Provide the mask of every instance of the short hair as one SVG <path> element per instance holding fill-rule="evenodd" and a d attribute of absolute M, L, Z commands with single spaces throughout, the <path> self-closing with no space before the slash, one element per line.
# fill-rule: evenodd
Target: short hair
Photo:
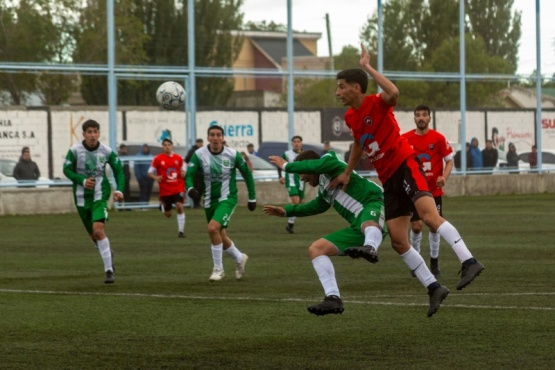
<path fill-rule="evenodd" d="M 172 146 L 173 144 L 172 140 L 168 138 L 164 138 L 162 141 L 162 145 L 164 142 L 169 142 Z M 145 143 L 144 145 L 146 145 Z"/>
<path fill-rule="evenodd" d="M 532 149 L 537 149 L 537 145 L 532 145 Z"/>
<path fill-rule="evenodd" d="M 122 142 L 119 146 L 120 149 L 127 148 L 127 145 L 123 143 Z"/>
<path fill-rule="evenodd" d="M 210 125 L 207 131 L 207 135 L 209 135 L 210 131 L 214 129 L 222 131 L 221 132 L 223 137 L 224 135 L 224 130 L 221 126 L 217 125 L 212 125 L 211 127 Z"/>
<path fill-rule="evenodd" d="M 295 160 L 296 161 L 311 160 L 315 160 L 320 159 L 320 155 L 316 152 L 312 150 L 305 150 L 298 154 Z"/>
<path fill-rule="evenodd" d="M 298 139 L 302 142 L 303 140 L 301 136 L 297 135 L 293 136 L 291 139 L 291 141 L 295 141 L 293 140 Z"/>
<path fill-rule="evenodd" d="M 365 94 L 367 90 L 368 84 L 368 78 L 367 73 L 363 70 L 359 68 L 353 68 L 351 69 L 346 69 L 339 72 L 336 77 L 337 80 L 343 79 L 349 84 L 355 83 L 360 85 L 362 94 Z"/>
<path fill-rule="evenodd" d="M 30 152 L 30 148 L 28 146 L 24 146 L 21 151 L 21 154 L 23 154 L 27 152 Z"/>
<path fill-rule="evenodd" d="M 418 111 L 423 111 L 423 110 L 427 111 L 428 115 L 430 115 L 431 111 L 429 107 L 426 105 L 420 104 L 422 105 L 418 105 L 414 110 L 414 114 L 415 113 Z"/>
<path fill-rule="evenodd" d="M 254 144 L 250 143 L 248 145 L 247 143 L 247 148 L 252 147 L 254 148 Z"/>
<path fill-rule="evenodd" d="M 197 138 L 196 141 L 196 143 L 202 143 L 205 141 L 201 138 Z"/>
<path fill-rule="evenodd" d="M 88 128 L 95 128 L 99 130 L 100 130 L 100 125 L 97 121 L 90 119 L 89 119 L 82 124 L 82 130 L 83 132 L 87 131 Z"/>

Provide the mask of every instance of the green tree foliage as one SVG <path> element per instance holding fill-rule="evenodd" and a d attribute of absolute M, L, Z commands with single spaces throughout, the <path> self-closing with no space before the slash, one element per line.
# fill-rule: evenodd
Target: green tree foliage
<path fill-rule="evenodd" d="M 115 9 L 116 64 L 172 66 L 188 66 L 187 18 L 187 1 L 161 0 L 116 0 Z M 195 63 L 197 67 L 231 67 L 239 52 L 242 40 L 231 36 L 231 31 L 239 29 L 242 22 L 242 15 L 238 12 L 243 0 L 196 0 L 195 5 Z M 81 26 L 75 36 L 77 48 L 74 55 L 76 62 L 105 64 L 107 59 L 106 0 L 87 0 L 87 5 L 83 8 L 80 22 Z M 161 81 L 119 80 L 118 85 L 118 105 L 155 105 L 155 91 Z M 234 81 L 230 78 L 207 77 L 197 79 L 197 105 L 224 105 L 233 91 Z M 87 76 L 83 78 L 82 95 L 89 104 L 107 104 L 107 80 L 105 76 Z"/>
<path fill-rule="evenodd" d="M 0 3 L 0 26 L 1 30 L 0 43 L 0 62 L 16 63 L 35 63 L 50 62 L 56 59 L 62 39 L 56 24 L 56 6 L 47 0 L 21 0 L 15 6 L 13 1 L 2 1 Z M 17 105 L 24 104 L 27 96 L 37 91 L 40 86 L 40 80 L 37 74 L 27 73 L 0 73 L 0 89 L 8 92 L 5 102 Z"/>
<path fill-rule="evenodd" d="M 459 29 L 458 25 L 459 13 L 458 0 L 390 0 L 383 5 L 383 58 L 385 71 L 444 72 L 459 72 Z M 516 61 L 520 36 L 520 12 L 511 13 L 513 0 L 494 0 L 488 1 L 466 0 L 466 73 L 513 74 L 516 70 Z M 436 107 L 454 107 L 459 105 L 459 82 L 395 81 L 401 91 L 400 106 L 410 108 L 416 103 L 425 102 Z M 503 84 L 487 82 L 473 82 L 467 90 L 467 102 L 469 106 L 495 105 L 494 96 Z M 374 14 L 362 30 L 360 38 L 369 44 L 372 59 L 377 67 L 376 56 L 378 41 L 377 14 Z"/>

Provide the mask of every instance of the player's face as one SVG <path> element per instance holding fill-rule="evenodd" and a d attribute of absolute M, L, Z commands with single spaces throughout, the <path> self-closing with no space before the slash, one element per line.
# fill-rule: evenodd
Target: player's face
<path fill-rule="evenodd" d="M 93 127 L 89 127 L 83 132 L 83 136 L 85 140 L 86 145 L 90 147 L 94 147 L 97 145 L 100 134 L 99 130 L 98 129 Z"/>
<path fill-rule="evenodd" d="M 350 106 L 354 104 L 357 100 L 360 90 L 360 86 L 357 84 L 351 84 L 347 83 L 344 79 L 338 79 L 337 82 L 337 86 L 335 94 L 337 98 L 341 101 L 344 106 Z"/>
<path fill-rule="evenodd" d="M 162 145 L 162 149 L 165 154 L 171 154 L 173 150 L 173 146 L 170 142 L 166 141 L 164 141 Z"/>
<path fill-rule="evenodd" d="M 208 139 L 211 151 L 216 152 L 218 152 L 222 150 L 223 146 L 224 137 L 221 131 L 217 129 L 214 129 L 209 131 L 208 135 Z"/>
<path fill-rule="evenodd" d="M 294 151 L 298 153 L 299 152 L 302 150 L 302 141 L 300 139 L 296 138 L 293 140 L 292 141 L 292 147 Z"/>
<path fill-rule="evenodd" d="M 319 175 L 317 174 L 300 174 L 300 176 L 301 180 L 305 182 L 314 187 L 317 187 L 319 184 Z"/>
<path fill-rule="evenodd" d="M 414 113 L 414 120 L 416 125 L 418 129 L 423 130 L 424 130 L 429 127 L 428 126 L 430 122 L 431 118 L 427 111 L 425 110 L 419 110 Z"/>

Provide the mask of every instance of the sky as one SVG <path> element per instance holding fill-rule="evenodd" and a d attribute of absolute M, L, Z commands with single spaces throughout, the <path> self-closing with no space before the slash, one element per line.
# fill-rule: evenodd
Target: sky
<path fill-rule="evenodd" d="M 301 31 L 321 33 L 322 37 L 318 42 L 318 55 L 323 56 L 328 56 L 328 42 L 325 15 L 329 13 L 330 27 L 333 54 L 339 54 L 345 45 L 359 46 L 360 29 L 366 24 L 367 20 L 377 9 L 377 0 L 347 0 L 343 2 L 336 0 L 291 0 L 293 29 Z M 521 36 L 517 74 L 530 75 L 536 68 L 536 0 L 514 0 L 513 10 L 522 11 Z M 555 0 L 540 0 L 540 14 L 542 75 L 550 77 L 555 73 L 555 23 L 552 18 L 555 13 Z M 245 0 L 241 9 L 244 14 L 244 21 L 267 22 L 273 21 L 280 24 L 287 24 L 287 0 Z M 388 0 L 382 0 L 383 4 Z"/>

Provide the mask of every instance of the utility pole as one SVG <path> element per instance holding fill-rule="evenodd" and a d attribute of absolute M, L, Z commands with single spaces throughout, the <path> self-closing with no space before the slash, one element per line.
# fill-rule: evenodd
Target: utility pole
<path fill-rule="evenodd" d="M 328 48 L 330 60 L 330 68 L 331 70 L 335 70 L 333 54 L 332 49 L 331 35 L 330 28 L 329 14 L 327 12 L 325 17 L 326 21 L 327 34 L 328 42 Z"/>

